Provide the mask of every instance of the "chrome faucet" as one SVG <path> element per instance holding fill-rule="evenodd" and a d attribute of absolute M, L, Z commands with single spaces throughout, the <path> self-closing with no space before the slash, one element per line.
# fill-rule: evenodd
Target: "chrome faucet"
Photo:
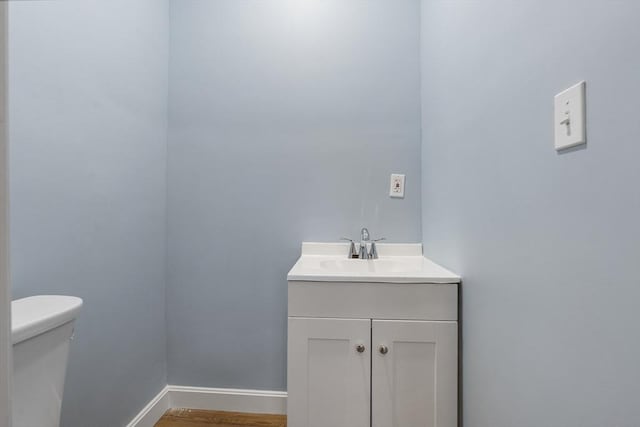
<path fill-rule="evenodd" d="M 367 228 L 362 228 L 361 231 L 361 237 L 359 254 L 359 258 L 362 259 L 368 259 L 370 258 L 369 253 L 367 249 L 367 244 L 370 240 L 370 237 L 369 232 Z"/>
<path fill-rule="evenodd" d="M 359 246 L 359 250 L 356 249 L 356 243 L 351 239 L 342 237 L 341 240 L 345 240 L 350 242 L 348 258 L 353 259 L 362 259 L 366 260 L 371 259 L 378 259 L 378 254 L 376 244 L 376 242 L 380 241 L 385 240 L 384 238 L 373 240 L 370 239 L 370 234 L 367 228 L 362 228 L 361 233 L 361 237 Z"/>

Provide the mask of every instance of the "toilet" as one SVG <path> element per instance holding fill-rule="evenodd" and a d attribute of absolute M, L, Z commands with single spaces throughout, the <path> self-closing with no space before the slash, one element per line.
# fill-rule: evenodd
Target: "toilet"
<path fill-rule="evenodd" d="M 12 405 L 13 419 L 13 427 L 59 427 L 65 377 L 70 341 L 73 335 L 75 320 L 83 303 L 80 298 L 64 296 L 35 296 L 12 301 L 13 383 Z"/>

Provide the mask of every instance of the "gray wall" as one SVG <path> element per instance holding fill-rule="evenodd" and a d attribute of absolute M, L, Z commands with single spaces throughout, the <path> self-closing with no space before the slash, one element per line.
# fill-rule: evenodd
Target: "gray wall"
<path fill-rule="evenodd" d="M 333 241 L 344 235 L 356 236 L 361 226 L 369 226 L 374 236 L 385 236 L 394 241 L 420 241 L 420 142 L 419 1 L 357 0 L 298 1 L 176 0 L 171 2 L 172 20 L 170 82 L 168 316 L 169 358 L 169 381 L 174 384 L 283 390 L 286 386 L 286 273 L 296 260 L 303 240 Z M 388 198 L 389 173 L 407 173 L 407 197 L 403 201 Z"/>
<path fill-rule="evenodd" d="M 640 339 L 637 304 L 640 299 L 640 168 L 637 163 L 640 156 L 640 57 L 640 4 L 636 0 L 548 1 L 447 1 L 427 0 L 423 2 L 422 60 L 423 108 L 423 229 L 426 254 L 463 275 L 463 348 L 464 424 L 473 427 L 636 427 L 640 416 L 640 369 Z M 552 119 L 553 95 L 582 79 L 588 82 L 588 147 L 557 155 L 553 148 Z"/>
<path fill-rule="evenodd" d="M 62 427 L 112 427 L 125 425 L 166 383 L 165 291 L 165 182 L 167 110 L 168 4 L 154 0 L 67 0 L 61 1 L 10 2 L 10 107 L 12 251 L 14 298 L 43 293 L 79 295 L 85 302 L 72 346 L 63 411 Z"/>

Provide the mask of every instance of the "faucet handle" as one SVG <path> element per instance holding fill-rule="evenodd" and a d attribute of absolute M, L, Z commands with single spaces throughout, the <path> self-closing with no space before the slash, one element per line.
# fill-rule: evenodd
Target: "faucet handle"
<path fill-rule="evenodd" d="M 380 239 L 373 240 L 371 241 L 371 245 L 369 254 L 369 258 L 372 259 L 378 259 L 379 256 L 378 255 L 376 243 L 377 242 L 386 240 L 386 238 L 378 238 Z"/>
<path fill-rule="evenodd" d="M 355 246 L 355 244 L 353 240 L 348 238 L 342 237 L 339 239 L 345 241 L 350 241 L 350 246 L 348 256 L 350 259 L 359 257 L 359 254 Z"/>

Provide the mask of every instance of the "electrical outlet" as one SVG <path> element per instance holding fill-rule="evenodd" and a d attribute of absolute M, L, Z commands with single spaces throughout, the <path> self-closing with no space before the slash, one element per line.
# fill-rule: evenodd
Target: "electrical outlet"
<path fill-rule="evenodd" d="M 405 188 L 405 174 L 392 174 L 390 182 L 390 197 L 395 198 L 404 198 Z"/>

